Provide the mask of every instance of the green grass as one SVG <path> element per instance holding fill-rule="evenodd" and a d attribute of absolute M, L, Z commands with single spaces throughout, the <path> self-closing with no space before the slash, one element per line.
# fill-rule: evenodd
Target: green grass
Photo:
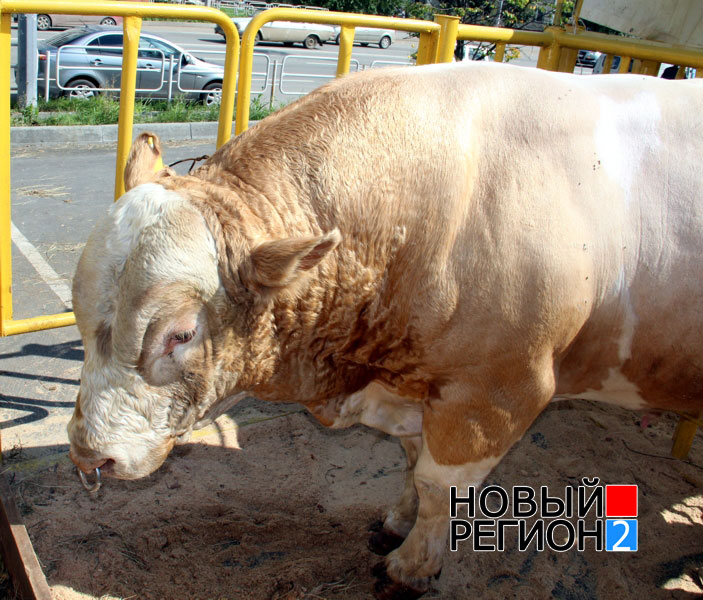
<path fill-rule="evenodd" d="M 230 17 L 244 17 L 253 16 L 250 14 L 248 14 L 246 10 L 241 9 L 223 8 L 225 7 L 219 9 Z"/>
<path fill-rule="evenodd" d="M 119 100 L 104 96 L 98 96 L 90 99 L 82 99 L 60 98 L 46 102 L 40 99 L 37 109 L 27 108 L 12 112 L 12 126 L 86 125 L 117 124 L 119 112 Z M 135 100 L 134 123 L 161 123 L 217 121 L 219 117 L 219 105 L 207 107 L 201 104 L 180 99 L 176 99 L 169 103 L 162 100 Z M 283 106 L 275 102 L 272 108 L 259 97 L 255 97 L 251 103 L 249 119 L 259 120 Z"/>

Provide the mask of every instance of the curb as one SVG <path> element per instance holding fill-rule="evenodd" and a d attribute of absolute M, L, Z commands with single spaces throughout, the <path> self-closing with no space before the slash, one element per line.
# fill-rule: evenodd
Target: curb
<path fill-rule="evenodd" d="M 117 126 L 113 125 L 75 126 L 39 126 L 11 127 L 11 146 L 38 145 L 45 146 L 67 144 L 83 144 L 88 145 L 117 143 Z M 133 138 L 144 131 L 154 132 L 163 141 L 215 140 L 217 136 L 218 122 L 194 122 L 190 123 L 159 123 L 133 124 Z M 233 124 L 232 136 L 234 136 L 234 122 Z"/>

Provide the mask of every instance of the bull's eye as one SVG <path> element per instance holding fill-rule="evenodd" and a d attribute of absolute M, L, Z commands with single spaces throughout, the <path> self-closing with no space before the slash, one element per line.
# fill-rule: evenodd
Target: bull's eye
<path fill-rule="evenodd" d="M 174 334 L 172 339 L 178 344 L 185 343 L 189 342 L 193 337 L 195 333 L 195 330 L 188 330 L 190 331 L 185 331 Z"/>

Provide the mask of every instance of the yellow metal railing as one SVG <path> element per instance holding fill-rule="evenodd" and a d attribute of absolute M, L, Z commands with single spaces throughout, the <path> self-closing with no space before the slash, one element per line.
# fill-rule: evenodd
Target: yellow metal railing
<path fill-rule="evenodd" d="M 631 58 L 635 60 L 633 72 L 657 76 L 660 63 L 667 63 L 699 69 L 703 69 L 703 51 L 667 45 L 662 43 L 582 31 L 570 32 L 557 28 L 546 28 L 545 33 L 553 36 L 553 41 L 543 52 L 551 50 L 549 58 L 541 64 L 538 59 L 538 67 L 569 72 L 573 70 L 578 49 L 597 51 L 610 56 L 621 56 L 621 72 L 627 72 Z M 565 56 L 569 57 L 566 61 Z"/>
<path fill-rule="evenodd" d="M 220 25 L 225 34 L 226 46 L 225 68 L 217 138 L 218 148 L 231 137 L 239 46 L 239 36 L 230 18 L 221 11 L 211 8 L 180 5 L 148 4 L 100 0 L 88 2 L 76 0 L 0 0 L 0 336 L 4 336 L 70 325 L 76 321 L 72 312 L 16 320 L 12 319 L 11 206 L 10 151 L 10 83 L 11 53 L 11 13 L 49 13 L 95 15 L 111 15 L 124 17 L 124 50 L 122 71 L 115 181 L 115 200 L 124 193 L 123 174 L 132 139 L 138 44 L 143 18 L 169 18 L 205 21 Z"/>
<path fill-rule="evenodd" d="M 632 72 L 651 75 L 657 75 L 661 63 L 695 68 L 699 77 L 703 72 L 703 51 L 667 45 L 662 43 L 576 30 L 571 31 L 556 27 L 548 27 L 542 32 L 533 32 L 501 28 L 457 24 L 455 28 L 443 25 L 439 43 L 440 51 L 437 62 L 449 62 L 452 58 L 452 52 L 457 40 L 494 43 L 496 47 L 495 62 L 502 61 L 506 44 L 541 47 L 537 64 L 538 68 L 555 71 L 572 72 L 576 64 L 578 49 L 596 51 L 606 54 L 603 72 L 609 73 L 613 56 L 622 56 L 619 72 L 628 72 L 630 61 L 634 60 Z M 439 22 L 458 18 L 454 17 L 438 16 L 435 19 Z M 682 70 L 678 77 L 683 76 Z"/>
<path fill-rule="evenodd" d="M 257 14 L 248 25 L 242 35 L 242 40 L 237 97 L 235 132 L 237 136 L 248 128 L 251 93 L 250 89 L 253 66 L 253 53 L 258 31 L 266 24 L 273 21 L 282 21 L 301 22 L 341 26 L 338 58 L 337 77 L 349 73 L 355 27 L 360 26 L 418 33 L 420 37 L 417 58 L 417 65 L 435 63 L 441 27 L 438 23 L 426 21 L 338 12 L 283 8 L 273 8 Z"/>
<path fill-rule="evenodd" d="M 239 134 L 248 128 L 254 44 L 259 28 L 272 21 L 303 22 L 341 26 L 336 75 L 341 76 L 349 72 L 355 28 L 359 26 L 391 29 L 419 34 L 417 65 L 452 61 L 456 40 L 492 43 L 496 45 L 494 60 L 502 62 L 507 44 L 540 47 L 537 67 L 555 71 L 573 71 L 580 48 L 607 53 L 603 70 L 609 73 L 614 55 L 621 56 L 620 72 L 627 72 L 633 59 L 633 72 L 656 74 L 662 61 L 681 66 L 678 77 L 683 76 L 683 67 L 695 67 L 699 76 L 703 73 L 703 52 L 651 42 L 552 27 L 540 33 L 502 28 L 462 25 L 457 17 L 437 15 L 434 22 L 357 14 L 284 8 L 275 8 L 261 12 L 253 18 L 243 34 L 240 53 L 238 33 L 229 17 L 216 9 L 179 5 L 145 4 L 104 0 L 87 3 L 81 0 L 0 0 L 0 336 L 74 324 L 73 312 L 18 320 L 12 320 L 10 205 L 10 13 L 52 13 L 124 16 L 124 47 L 115 182 L 115 199 L 124 193 L 123 174 L 131 142 L 139 35 L 143 17 L 154 17 L 201 20 L 219 24 L 225 33 L 227 52 L 217 139 L 218 148 L 229 139 L 235 96 L 235 84 L 238 88 L 235 133 Z M 239 57 L 239 79 L 235 77 Z"/>
<path fill-rule="evenodd" d="M 553 42 L 553 37 L 549 33 L 516 30 L 507 28 L 481 26 L 460 24 L 458 17 L 440 15 L 436 15 L 434 19 L 442 25 L 442 31 L 439 44 L 440 48 L 437 58 L 437 62 L 451 62 L 453 58 L 453 53 L 457 40 L 493 43 L 496 48 L 494 58 L 494 62 L 502 62 L 507 44 L 524 46 L 547 47 Z"/>

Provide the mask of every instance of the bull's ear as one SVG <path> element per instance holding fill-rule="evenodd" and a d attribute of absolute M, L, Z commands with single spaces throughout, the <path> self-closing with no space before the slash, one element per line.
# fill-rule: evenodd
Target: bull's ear
<path fill-rule="evenodd" d="M 258 290 L 269 289 L 273 290 L 285 288 L 295 283 L 308 271 L 320 263 L 341 241 L 341 234 L 337 228 L 320 236 L 298 238 L 290 238 L 265 242 L 256 247 L 252 252 L 248 263 L 242 273 L 244 283 Z"/>
<path fill-rule="evenodd" d="M 143 183 L 153 181 L 159 177 L 173 174 L 172 170 L 163 164 L 160 141 L 156 135 L 145 131 L 137 137 L 132 145 L 127 161 L 124 174 L 125 191 Z"/>

